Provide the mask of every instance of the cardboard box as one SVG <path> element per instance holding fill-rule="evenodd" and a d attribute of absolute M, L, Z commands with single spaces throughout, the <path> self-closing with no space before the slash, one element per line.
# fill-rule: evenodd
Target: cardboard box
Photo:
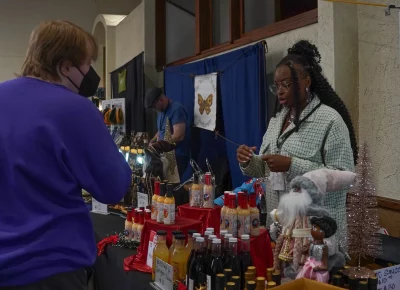
<path fill-rule="evenodd" d="M 280 286 L 273 288 L 275 290 L 327 290 L 336 290 L 341 289 L 343 288 L 336 287 L 328 284 L 322 283 L 316 281 L 303 278 L 302 278 L 284 284 Z"/>

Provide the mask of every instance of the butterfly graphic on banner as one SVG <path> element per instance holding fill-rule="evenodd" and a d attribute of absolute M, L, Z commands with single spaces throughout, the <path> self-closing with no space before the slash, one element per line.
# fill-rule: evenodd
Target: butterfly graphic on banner
<path fill-rule="evenodd" d="M 198 97 L 199 111 L 201 115 L 203 115 L 205 111 L 208 116 L 211 112 L 211 107 L 213 103 L 213 94 L 210 94 L 205 100 L 200 93 L 199 95 L 198 93 Z"/>

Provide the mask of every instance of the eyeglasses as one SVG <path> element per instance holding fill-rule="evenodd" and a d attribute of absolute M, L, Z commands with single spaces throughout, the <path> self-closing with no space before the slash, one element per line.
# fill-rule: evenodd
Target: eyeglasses
<path fill-rule="evenodd" d="M 288 82 L 284 81 L 282 82 L 281 82 L 276 85 L 271 85 L 269 86 L 270 90 L 274 95 L 278 95 L 278 92 L 281 88 L 283 92 L 287 92 L 289 89 L 292 83 L 293 82 Z"/>

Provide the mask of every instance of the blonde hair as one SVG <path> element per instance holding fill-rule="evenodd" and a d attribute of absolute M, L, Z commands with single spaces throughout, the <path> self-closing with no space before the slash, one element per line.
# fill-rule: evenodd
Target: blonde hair
<path fill-rule="evenodd" d="M 61 62 L 66 61 L 70 61 L 75 66 L 79 67 L 88 59 L 97 60 L 98 48 L 96 41 L 93 36 L 78 26 L 68 21 L 49 21 L 41 24 L 33 30 L 30 38 L 25 60 L 22 67 L 21 72 L 21 76 L 28 76 L 37 77 L 49 81 L 60 81 L 57 69 Z"/>

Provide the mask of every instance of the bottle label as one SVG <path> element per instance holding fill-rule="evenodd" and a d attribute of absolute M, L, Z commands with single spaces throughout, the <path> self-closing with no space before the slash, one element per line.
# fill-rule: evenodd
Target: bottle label
<path fill-rule="evenodd" d="M 239 215 L 238 214 L 237 225 L 238 236 L 241 237 L 241 235 L 245 234 L 245 216 Z"/>
<path fill-rule="evenodd" d="M 202 204 L 201 195 L 201 191 L 199 190 L 191 190 L 190 205 L 190 206 L 195 207 L 200 207 Z"/>
<path fill-rule="evenodd" d="M 227 229 L 228 233 L 231 233 L 232 225 L 232 219 L 230 215 L 228 214 L 226 214 L 225 217 L 224 226 L 226 231 Z"/>
<path fill-rule="evenodd" d="M 173 224 L 175 220 L 175 204 L 165 204 L 164 209 L 164 224 Z"/>
<path fill-rule="evenodd" d="M 259 233 L 260 222 L 259 219 L 259 214 L 257 213 L 251 213 L 250 218 L 250 227 L 251 235 L 258 235 Z"/>
<path fill-rule="evenodd" d="M 163 222 L 164 210 L 164 204 L 162 203 L 158 203 L 157 206 L 157 222 L 161 223 Z"/>
<path fill-rule="evenodd" d="M 248 215 L 244 217 L 244 234 L 250 234 L 251 230 L 250 221 L 250 215 Z"/>
<path fill-rule="evenodd" d="M 140 242 L 141 240 L 141 231 L 139 228 L 136 233 L 136 241 Z"/>
<path fill-rule="evenodd" d="M 189 285 L 188 290 L 195 290 L 194 287 L 194 280 L 193 279 L 189 279 Z"/>
<path fill-rule="evenodd" d="M 212 289 L 211 288 L 211 286 L 212 282 L 211 284 L 212 279 L 211 281 L 211 276 L 207 275 L 207 290 L 214 290 Z"/>
<path fill-rule="evenodd" d="M 151 219 L 153 220 L 157 220 L 157 202 L 153 202 L 153 204 L 151 206 Z"/>
<path fill-rule="evenodd" d="M 203 207 L 206 208 L 213 208 L 214 197 L 213 196 L 213 187 L 211 186 L 204 186 L 203 191 Z"/>

